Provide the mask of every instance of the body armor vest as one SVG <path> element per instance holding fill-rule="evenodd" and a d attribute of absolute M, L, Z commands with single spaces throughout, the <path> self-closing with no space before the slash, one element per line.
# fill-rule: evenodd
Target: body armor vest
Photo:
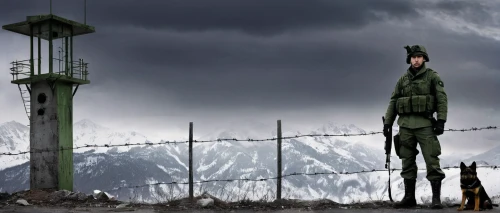
<path fill-rule="evenodd" d="M 432 71 L 429 67 L 424 73 L 419 75 L 413 78 L 407 73 L 402 77 L 401 82 L 399 89 L 401 97 L 397 99 L 396 106 L 397 113 L 400 115 L 409 114 L 421 114 L 426 116 L 432 116 L 436 109 L 435 93 L 434 88 L 432 85 Z"/>

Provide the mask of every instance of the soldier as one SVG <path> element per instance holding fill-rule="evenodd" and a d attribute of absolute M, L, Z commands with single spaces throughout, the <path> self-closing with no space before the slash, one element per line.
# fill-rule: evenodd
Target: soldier
<path fill-rule="evenodd" d="M 447 119 L 447 95 L 444 89 L 444 84 L 437 72 L 427 67 L 425 62 L 429 62 L 429 57 L 425 48 L 421 45 L 415 45 L 411 47 L 405 46 L 407 53 L 406 63 L 411 65 L 404 74 L 400 77 L 390 98 L 389 104 L 385 116 L 385 120 L 383 132 L 386 137 L 389 136 L 389 131 L 398 114 L 399 135 L 400 145 L 394 149 L 398 149 L 398 155 L 402 162 L 402 167 L 401 176 L 404 180 L 405 190 L 405 194 L 403 199 L 395 204 L 395 208 L 416 207 L 415 189 L 417 174 L 416 155 L 419 153 L 417 149 L 417 141 L 420 146 L 426 165 L 427 170 L 427 174 L 426 178 L 430 181 L 432 189 L 432 208 L 437 209 L 442 208 L 440 198 L 441 182 L 445 177 L 445 173 L 441 170 L 439 156 L 441 153 L 441 147 L 437 136 L 443 134 L 444 130 L 444 125 Z M 433 115 L 435 111 L 437 114 L 437 122 Z"/>

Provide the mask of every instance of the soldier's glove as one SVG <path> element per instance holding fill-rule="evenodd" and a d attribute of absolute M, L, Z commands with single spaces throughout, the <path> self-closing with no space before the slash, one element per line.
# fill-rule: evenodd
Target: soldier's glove
<path fill-rule="evenodd" d="M 436 124 L 434 128 L 434 131 L 436 135 L 442 135 L 444 133 L 444 129 L 445 121 L 443 120 L 437 120 Z"/>
<path fill-rule="evenodd" d="M 392 127 L 392 126 L 388 124 L 384 124 L 383 133 L 384 136 L 387 137 L 392 137 L 392 135 L 390 135 L 390 131 Z"/>

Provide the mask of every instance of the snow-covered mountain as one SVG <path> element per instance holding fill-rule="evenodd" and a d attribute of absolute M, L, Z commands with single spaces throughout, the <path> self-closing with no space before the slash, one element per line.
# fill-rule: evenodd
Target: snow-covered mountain
<path fill-rule="evenodd" d="M 30 139 L 29 131 L 30 133 L 29 127 L 22 124 L 14 121 L 10 121 L 2 124 L 0 124 L 0 153 L 15 153 L 24 152 L 29 150 L 29 137 Z M 0 155 L 0 169 L 6 168 L 11 166 L 18 165 L 27 161 L 29 161 L 29 154 L 23 154 L 19 155 Z"/>
<path fill-rule="evenodd" d="M 147 139 L 147 137 L 139 133 L 133 131 L 129 132 L 120 132 L 112 130 L 106 127 L 101 126 L 89 120 L 85 119 L 75 123 L 73 128 L 74 130 L 73 134 L 74 142 L 74 147 L 82 147 L 86 145 L 100 145 L 98 146 L 107 145 L 134 144 L 138 143 L 143 144 L 147 142 L 152 142 Z M 79 153 L 91 150 L 95 150 L 95 152 L 100 153 L 104 153 L 109 151 L 111 149 L 104 147 L 100 147 L 96 148 L 83 148 L 77 149 L 73 152 L 79 152 Z M 134 146 L 117 146 L 112 149 L 112 151 L 117 152 L 125 152 L 130 150 Z"/>
<path fill-rule="evenodd" d="M 91 193 L 95 189 L 106 191 L 121 200 L 137 199 L 143 201 L 154 202 L 188 195 L 188 184 L 155 185 L 137 188 L 112 190 L 117 187 L 135 186 L 160 182 L 171 182 L 186 183 L 188 179 L 188 144 L 179 145 L 129 146 L 114 148 L 88 148 L 75 150 L 74 164 L 75 168 L 75 190 Z M 193 153 L 194 181 L 238 179 L 263 180 L 259 181 L 225 181 L 194 184 L 196 194 L 206 191 L 225 200 L 254 199 L 274 199 L 276 192 L 276 179 L 265 179 L 277 176 L 277 152 L 276 141 L 259 141 L 249 142 L 222 141 L 209 143 L 195 143 Z M 363 137 L 321 137 L 284 138 L 282 146 L 282 174 L 300 173 L 343 172 L 369 171 L 373 169 L 384 169 L 385 156 L 382 144 L 378 149 L 360 143 Z M 325 198 L 344 203 L 359 201 L 387 199 L 387 189 L 388 171 L 366 173 L 331 175 L 322 174 L 306 176 L 301 175 L 284 177 L 282 183 L 282 197 L 287 198 L 311 199 L 318 198 Z M 135 132 L 117 132 L 87 120 L 75 122 L 74 131 L 75 146 L 135 143 L 148 143 L 147 137 Z M 0 136 L 2 148 L 10 152 L 28 151 L 29 129 L 13 121 L 0 125 Z M 256 139 L 277 137 L 275 127 L 253 122 L 246 133 L 232 129 L 221 129 L 198 139 L 207 140 L 221 138 Z M 17 165 L 0 171 L 0 191 L 12 192 L 29 188 L 29 164 Z M 366 133 L 354 125 L 344 125 L 330 122 L 305 134 L 339 134 Z M 443 187 L 443 197 L 460 198 L 458 169 L 449 169 Z M 479 168 L 478 172 L 485 186 L 493 191 L 487 191 L 492 195 L 500 195 L 500 189 L 495 186 L 495 181 L 500 174 L 497 170 Z M 417 195 L 422 198 L 418 202 L 424 201 L 431 195 L 429 183 L 425 179 L 425 170 L 420 170 Z M 498 152 L 500 148 L 464 160 L 468 164 L 472 160 L 498 165 Z M 393 199 L 401 199 L 404 193 L 402 181 L 397 170 L 391 177 Z M 395 155 L 393 150 L 391 167 L 400 168 L 400 161 Z M 461 158 L 451 159 L 441 161 L 452 166 L 459 165 Z M 304 134 L 296 131 L 283 132 L 283 136 L 291 136 Z M 418 158 L 420 169 L 425 169 L 425 164 L 420 154 Z M 8 162 L 14 156 L 2 156 L 3 162 Z M 25 155 L 24 161 L 28 160 L 29 155 Z"/>

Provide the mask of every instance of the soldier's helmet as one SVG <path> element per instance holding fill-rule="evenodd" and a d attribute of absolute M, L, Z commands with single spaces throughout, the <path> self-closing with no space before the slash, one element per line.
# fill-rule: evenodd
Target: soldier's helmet
<path fill-rule="evenodd" d="M 413 56 L 418 55 L 422 55 L 427 63 L 429 61 L 429 57 L 427 52 L 424 46 L 422 45 L 414 45 L 412 46 L 405 46 L 406 51 L 407 49 L 407 54 L 406 63 L 409 64 L 410 64 L 410 58 Z"/>

